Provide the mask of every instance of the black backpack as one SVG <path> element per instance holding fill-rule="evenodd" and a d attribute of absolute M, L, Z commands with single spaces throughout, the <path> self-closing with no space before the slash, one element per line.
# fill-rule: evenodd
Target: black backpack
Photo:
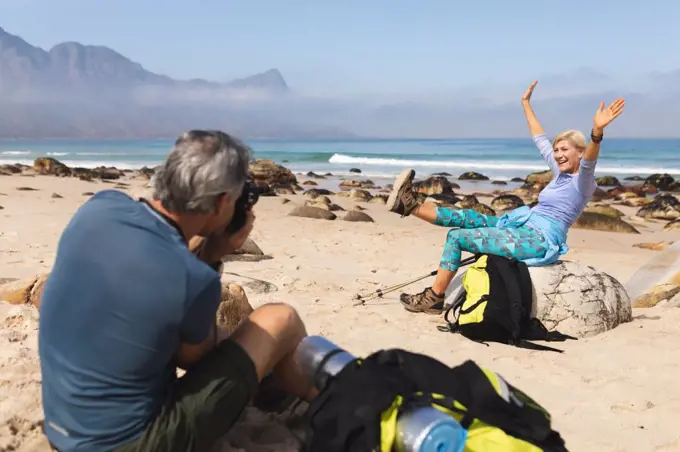
<path fill-rule="evenodd" d="M 552 429 L 550 415 L 542 406 L 494 372 L 480 368 L 472 360 L 452 368 L 428 356 L 399 349 L 391 349 L 377 352 L 365 358 L 353 361 L 329 381 L 324 390 L 311 402 L 307 415 L 307 439 L 303 450 L 310 452 L 393 452 L 398 441 L 399 431 L 398 420 L 405 411 L 421 407 L 433 407 L 454 418 L 467 432 L 465 452 L 536 452 L 540 451 L 561 452 L 568 451 L 560 434 Z"/>
<path fill-rule="evenodd" d="M 438 327 L 441 331 L 457 333 L 477 342 L 493 341 L 530 349 L 563 352 L 561 350 L 529 342 L 530 340 L 563 341 L 577 338 L 554 331 L 549 332 L 540 320 L 531 316 L 533 293 L 531 277 L 526 264 L 515 259 L 488 254 L 478 255 L 475 264 L 468 268 L 463 278 L 463 288 L 444 315 L 447 325 Z M 452 314 L 456 316 L 454 321 L 449 319 Z"/>

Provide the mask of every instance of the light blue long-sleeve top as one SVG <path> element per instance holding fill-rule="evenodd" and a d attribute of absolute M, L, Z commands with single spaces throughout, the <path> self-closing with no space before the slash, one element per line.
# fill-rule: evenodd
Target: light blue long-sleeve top
<path fill-rule="evenodd" d="M 568 247 L 566 243 L 568 229 L 583 212 L 590 198 L 597 187 L 595 172 L 596 160 L 590 161 L 581 158 L 579 172 L 575 174 L 561 173 L 555 159 L 552 145 L 545 134 L 540 134 L 532 137 L 541 154 L 548 164 L 554 176 L 552 180 L 540 193 L 537 206 L 530 208 L 525 206 L 514 210 L 505 215 L 499 220 L 498 227 L 518 227 L 524 225 L 538 229 L 545 237 L 547 251 L 545 257 L 523 260 L 528 265 L 537 266 L 551 264 L 568 251 Z"/>

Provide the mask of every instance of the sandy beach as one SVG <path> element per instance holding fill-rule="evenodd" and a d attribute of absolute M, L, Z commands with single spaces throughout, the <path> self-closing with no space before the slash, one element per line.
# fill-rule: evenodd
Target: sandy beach
<path fill-rule="evenodd" d="M 530 351 L 497 344 L 486 347 L 436 329 L 444 322 L 441 317 L 409 314 L 399 305 L 397 292 L 363 306 L 353 307 L 354 294 L 405 281 L 437 268 L 447 229 L 387 212 L 382 203 L 358 202 L 347 197 L 331 196 L 331 200 L 348 211 L 360 204 L 375 222 L 369 223 L 343 221 L 340 215 L 333 221 L 287 216 L 290 211 L 310 198 L 300 194 L 262 197 L 256 207 L 257 220 L 252 238 L 271 259 L 255 262 L 235 261 L 226 264 L 222 280 L 242 283 L 252 278 L 270 283 L 276 288 L 268 292 L 244 286 L 252 307 L 273 301 L 284 301 L 296 307 L 307 324 L 309 333 L 324 335 L 355 354 L 362 355 L 384 348 L 398 347 L 428 354 L 452 366 L 469 359 L 497 372 L 549 409 L 555 426 L 573 451 L 680 451 L 680 386 L 676 383 L 680 365 L 680 309 L 660 306 L 633 310 L 633 320 L 599 336 L 560 344 L 565 354 Z M 113 188 L 122 181 L 130 186 L 116 188 L 135 196 L 146 194 L 147 179 L 130 176 L 110 183 L 49 176 L 0 176 L 0 279 L 25 278 L 51 270 L 59 237 L 74 211 L 94 192 Z M 37 351 L 38 315 L 32 307 L 0 304 L 0 451 L 37 451 L 50 450 L 41 432 L 40 373 Z M 680 231 L 663 231 L 664 221 L 630 220 L 638 208 L 616 205 L 641 234 L 572 229 L 569 234 L 570 251 L 563 259 L 584 263 L 625 282 L 658 251 L 632 246 L 639 243 L 680 240 Z M 219 449 L 226 451 L 256 451 L 295 450 L 292 438 L 280 424 L 252 410 Z M 431 279 L 406 288 L 411 292 L 420 291 Z M 478 197 L 481 202 L 490 202 L 492 197 Z M 463 192 L 480 191 L 465 186 Z"/>

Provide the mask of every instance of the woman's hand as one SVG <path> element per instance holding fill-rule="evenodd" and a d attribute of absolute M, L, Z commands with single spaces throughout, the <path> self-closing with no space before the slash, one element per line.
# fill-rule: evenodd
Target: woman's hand
<path fill-rule="evenodd" d="M 600 132 L 615 119 L 623 113 L 625 102 L 623 98 L 619 98 L 606 108 L 604 102 L 601 102 L 600 106 L 595 115 L 593 124 L 595 133 Z"/>
<path fill-rule="evenodd" d="M 530 86 L 525 93 L 522 98 L 522 103 L 530 103 L 530 100 L 534 90 L 538 82 L 539 81 L 534 81 Z"/>

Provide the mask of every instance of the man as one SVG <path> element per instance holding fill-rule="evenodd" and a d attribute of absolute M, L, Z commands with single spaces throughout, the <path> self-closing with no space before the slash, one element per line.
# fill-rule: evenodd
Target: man
<path fill-rule="evenodd" d="M 164 164 L 156 171 L 152 199 L 137 201 L 120 192 L 109 190 L 96 194 L 77 211 L 60 238 L 54 268 L 46 283 L 40 308 L 39 350 L 41 362 L 46 435 L 56 450 L 176 451 L 207 451 L 232 426 L 256 391 L 262 378 L 272 372 L 279 386 L 292 395 L 309 398 L 307 382 L 298 374 L 291 355 L 307 332 L 295 309 L 283 304 L 268 304 L 254 311 L 229 338 L 215 327 L 216 313 L 221 297 L 220 269 L 222 257 L 241 246 L 253 228 L 254 214 L 249 211 L 245 226 L 232 236 L 224 232 L 231 219 L 248 174 L 249 148 L 225 133 L 214 131 L 191 131 L 180 136 Z M 187 247 L 187 242 L 195 235 L 207 237 L 199 260 Z M 187 370 L 183 378 L 176 379 L 176 367 Z"/>

